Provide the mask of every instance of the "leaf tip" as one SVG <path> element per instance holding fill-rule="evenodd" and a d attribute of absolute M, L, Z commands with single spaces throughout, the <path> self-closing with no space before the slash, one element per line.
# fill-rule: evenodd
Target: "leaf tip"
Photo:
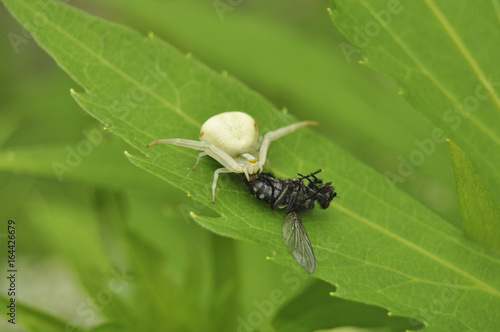
<path fill-rule="evenodd" d="M 445 141 L 448 147 L 448 149 L 450 149 L 454 148 L 455 146 L 454 142 L 452 141 L 450 140 L 452 139 L 446 138 Z M 450 152 L 451 154 L 451 151 L 449 150 Z"/>
<path fill-rule="evenodd" d="M 360 60 L 357 62 L 361 65 L 369 66 L 370 61 L 369 60 L 365 55 L 361 60 Z"/>
<path fill-rule="evenodd" d="M 334 9 L 336 8 L 331 9 L 333 8 L 327 7 L 326 9 L 329 16 L 333 23 L 334 21 L 335 23 L 336 14 L 338 14 L 338 12 Z M 335 5 L 332 1 L 332 5 L 334 5 L 335 7 Z"/>

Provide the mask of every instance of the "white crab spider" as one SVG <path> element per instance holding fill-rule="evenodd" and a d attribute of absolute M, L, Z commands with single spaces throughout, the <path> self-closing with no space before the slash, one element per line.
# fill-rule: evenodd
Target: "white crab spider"
<path fill-rule="evenodd" d="M 251 116 L 242 112 L 225 112 L 211 117 L 202 125 L 200 133 L 200 141 L 179 138 L 169 139 L 159 139 L 149 143 L 147 147 L 157 144 L 171 144 L 186 147 L 197 150 L 201 150 L 194 165 L 193 170 L 196 168 L 202 156 L 209 155 L 225 167 L 217 169 L 214 173 L 212 188 L 213 197 L 212 202 L 215 202 L 215 190 L 217 183 L 219 173 L 244 173 L 248 181 L 250 181 L 250 176 L 262 172 L 266 159 L 268 149 L 271 142 L 279 138 L 292 132 L 301 127 L 311 125 L 318 125 L 318 122 L 306 121 L 297 123 L 266 133 L 263 137 L 259 137 L 257 124 Z"/>

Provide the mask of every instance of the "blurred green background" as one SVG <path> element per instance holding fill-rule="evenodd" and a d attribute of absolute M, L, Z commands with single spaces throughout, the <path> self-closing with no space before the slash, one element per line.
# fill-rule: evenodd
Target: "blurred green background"
<path fill-rule="evenodd" d="M 317 319 L 316 329 L 348 325 L 398 331 L 417 326 L 404 319 L 387 319 L 384 310 L 327 297 L 312 303 L 315 292 L 326 294 L 335 288 L 281 267 L 265 259 L 272 254 L 253 245 L 219 237 L 201 228 L 189 218 L 190 210 L 202 215 L 211 213 L 169 185 L 129 163 L 122 152 L 130 147 L 102 129 L 102 125 L 82 111 L 70 96 L 69 89 L 78 87 L 23 31 L 2 7 L 0 11 L 0 74 L 3 82 L 0 99 L 0 163 L 1 245 L 5 246 L 7 219 L 16 219 L 18 240 L 19 298 L 26 305 L 19 307 L 30 331 L 71 330 L 66 321 L 84 328 L 113 320 L 124 325 L 102 325 L 100 330 L 130 330 L 217 331 L 247 330 L 247 325 L 258 330 L 300 331 L 300 322 L 288 328 L 283 321 L 289 311 L 310 312 L 310 318 L 328 309 L 339 314 L 331 319 Z M 405 103 L 393 82 L 359 64 L 360 57 L 346 58 L 338 45 L 344 40 L 331 22 L 327 13 L 328 1 L 297 0 L 289 1 L 241 1 L 224 12 L 211 1 L 74 1 L 69 4 L 97 16 L 126 25 L 145 34 L 151 32 L 217 71 L 227 71 L 281 108 L 301 119 L 319 121 L 318 131 L 382 174 L 397 171 L 400 162 L 417 148 L 415 141 L 430 138 L 432 127 Z M 453 174 L 446 147 L 443 143 L 399 186 L 447 220 L 459 225 Z M 104 139 L 59 180 L 53 168 L 53 162 L 62 162 L 87 139 L 84 132 L 101 132 Z M 23 331 L 22 327 L 13 327 L 2 319 L 0 326 L 1 331 Z M 21 43 L 12 45 L 12 34 L 23 37 Z M 1 271 L 6 271 L 5 258 L 0 260 Z M 6 289 L 5 280 L 1 280 L 0 289 Z M 288 320 L 298 319 L 299 314 L 293 314 Z M 118 278 L 122 287 L 112 283 Z"/>

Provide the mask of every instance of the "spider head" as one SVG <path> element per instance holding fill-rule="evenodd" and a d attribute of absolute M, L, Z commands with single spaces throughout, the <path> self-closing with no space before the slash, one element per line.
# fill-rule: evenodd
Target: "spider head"
<path fill-rule="evenodd" d="M 252 181 L 252 179 L 256 179 L 258 176 L 258 174 L 262 172 L 262 163 L 258 162 L 258 158 L 257 158 L 247 152 L 236 157 L 235 160 L 238 166 L 238 169 L 231 169 L 232 172 L 239 173 L 244 173 L 247 181 Z"/>

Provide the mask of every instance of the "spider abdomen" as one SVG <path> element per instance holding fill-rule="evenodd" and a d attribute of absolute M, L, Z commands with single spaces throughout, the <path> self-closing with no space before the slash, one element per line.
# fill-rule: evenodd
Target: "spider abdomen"
<path fill-rule="evenodd" d="M 200 132 L 200 140 L 209 142 L 220 148 L 233 157 L 246 153 L 254 154 L 256 152 L 259 138 L 258 129 L 256 122 L 250 115 L 242 112 L 225 112 L 214 116 L 208 119 L 202 126 Z"/>

